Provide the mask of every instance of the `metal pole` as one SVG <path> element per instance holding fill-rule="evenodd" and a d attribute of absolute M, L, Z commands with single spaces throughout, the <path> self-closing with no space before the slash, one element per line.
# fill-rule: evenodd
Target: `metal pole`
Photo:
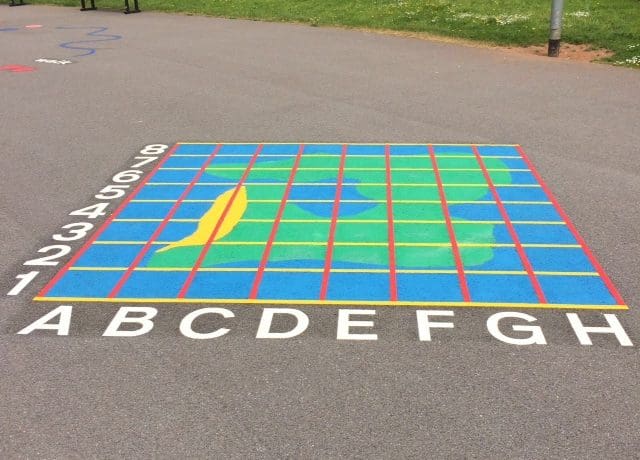
<path fill-rule="evenodd" d="M 562 28 L 562 20 L 564 0 L 552 0 L 552 4 L 550 32 L 548 46 L 548 57 L 559 57 L 560 43 Z"/>

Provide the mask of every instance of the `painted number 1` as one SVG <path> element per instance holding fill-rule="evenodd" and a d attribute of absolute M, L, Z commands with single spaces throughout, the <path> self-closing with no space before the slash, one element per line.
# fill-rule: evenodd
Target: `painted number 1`
<path fill-rule="evenodd" d="M 38 271 L 32 271 L 25 274 L 16 275 L 16 279 L 21 280 L 6 294 L 9 296 L 15 296 L 19 294 L 39 273 Z"/>

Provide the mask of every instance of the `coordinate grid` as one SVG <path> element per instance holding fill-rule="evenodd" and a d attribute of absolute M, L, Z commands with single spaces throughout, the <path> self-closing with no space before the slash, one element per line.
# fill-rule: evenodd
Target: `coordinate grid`
<path fill-rule="evenodd" d="M 345 144 L 204 144 L 182 143 L 176 144 L 86 244 L 37 296 L 35 300 L 157 302 L 424 305 L 438 306 L 625 309 L 624 301 L 554 198 L 519 145 Z"/>

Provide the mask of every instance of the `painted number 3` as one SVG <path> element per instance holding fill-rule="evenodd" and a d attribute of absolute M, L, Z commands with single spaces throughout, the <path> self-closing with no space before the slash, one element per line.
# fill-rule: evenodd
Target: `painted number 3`
<path fill-rule="evenodd" d="M 85 222 L 78 223 L 74 223 L 62 226 L 62 229 L 68 230 L 68 235 L 63 235 L 62 233 L 54 234 L 53 239 L 57 241 L 73 241 L 81 239 L 85 237 L 89 231 L 93 228 L 93 224 Z"/>

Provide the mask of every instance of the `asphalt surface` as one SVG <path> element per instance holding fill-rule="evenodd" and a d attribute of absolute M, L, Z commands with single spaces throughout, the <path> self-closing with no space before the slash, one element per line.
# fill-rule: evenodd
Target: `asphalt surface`
<path fill-rule="evenodd" d="M 179 335 L 180 318 L 199 306 L 160 305 L 153 332 L 138 338 L 101 338 L 118 305 L 74 305 L 70 336 L 58 337 L 48 330 L 20 336 L 15 333 L 58 305 L 29 300 L 56 271 L 47 267 L 21 295 L 0 299 L 0 457 L 7 458 L 224 457 L 484 458 L 637 458 L 640 445 L 639 355 L 640 335 L 640 231 L 640 164 L 640 72 L 603 65 L 574 63 L 508 54 L 499 51 L 335 29 L 147 13 L 127 16 L 114 12 L 28 6 L 18 8 L 0 7 L 0 29 L 17 26 L 19 30 L 0 31 L 0 65 L 17 64 L 35 67 L 32 73 L 0 72 L 0 224 L 2 268 L 0 287 L 5 293 L 16 284 L 15 275 L 28 271 L 21 263 L 36 256 L 62 225 L 73 221 L 68 212 L 91 204 L 92 197 L 147 144 L 191 141 L 521 143 L 631 307 L 616 314 L 635 347 L 621 347 L 613 335 L 593 336 L 594 346 L 580 345 L 563 312 L 530 311 L 544 331 L 548 345 L 518 346 L 502 343 L 488 333 L 484 322 L 495 311 L 455 309 L 455 329 L 434 329 L 432 342 L 418 341 L 414 308 L 375 308 L 377 341 L 336 341 L 337 308 L 301 308 L 312 320 L 307 332 L 289 340 L 255 339 L 261 307 L 229 306 L 237 318 L 224 324 L 232 330 L 223 338 L 197 341 Z M 123 38 L 95 44 L 96 54 L 72 58 L 81 51 L 61 48 L 60 43 L 91 39 L 84 30 L 57 28 L 99 26 Z M 585 324 L 604 325 L 601 312 L 579 313 Z M 34 62 L 37 58 L 70 59 L 74 64 L 60 65 Z"/>

